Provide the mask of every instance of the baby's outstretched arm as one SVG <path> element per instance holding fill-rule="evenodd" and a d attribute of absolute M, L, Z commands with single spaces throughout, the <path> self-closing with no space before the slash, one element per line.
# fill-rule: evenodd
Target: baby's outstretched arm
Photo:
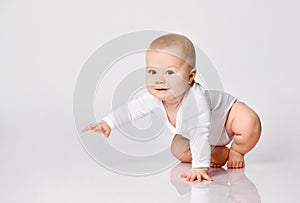
<path fill-rule="evenodd" d="M 84 133 L 88 131 L 88 130 L 92 130 L 92 131 L 101 133 L 107 138 L 109 137 L 111 130 L 110 126 L 104 121 L 99 122 L 101 123 L 91 124 L 85 127 L 82 131 Z"/>
<path fill-rule="evenodd" d="M 90 130 L 101 133 L 107 138 L 109 137 L 112 129 L 117 128 L 118 128 L 131 121 L 134 121 L 147 115 L 148 115 L 155 106 L 157 102 L 157 98 L 156 100 L 150 93 L 145 93 L 145 94 L 132 100 L 127 104 L 124 104 L 120 106 L 114 111 L 109 114 L 103 118 L 102 119 L 100 123 L 92 124 L 89 125 L 85 127 L 82 131 L 84 133 Z"/>

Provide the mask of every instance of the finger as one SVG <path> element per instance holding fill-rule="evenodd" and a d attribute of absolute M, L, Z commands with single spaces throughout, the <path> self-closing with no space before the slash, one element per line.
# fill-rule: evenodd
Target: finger
<path fill-rule="evenodd" d="M 95 132 L 100 132 L 98 127 L 95 127 L 90 130 L 93 130 Z"/>
<path fill-rule="evenodd" d="M 102 133 L 107 139 L 109 132 L 108 128 L 102 127 L 101 130 Z"/>
<path fill-rule="evenodd" d="M 109 137 L 109 133 L 107 131 L 103 133 L 104 137 L 107 138 Z"/>
<path fill-rule="evenodd" d="M 206 181 L 212 182 L 212 178 L 206 174 L 204 174 L 203 177 L 203 179 L 208 180 Z"/>
<path fill-rule="evenodd" d="M 186 178 L 188 176 L 185 174 L 186 173 L 182 174 L 181 175 L 182 178 Z"/>
<path fill-rule="evenodd" d="M 110 133 L 110 129 L 102 126 L 98 131 L 99 132 L 103 134 L 104 136 L 104 137 L 108 138 Z"/>
<path fill-rule="evenodd" d="M 190 181 L 191 177 L 191 175 L 190 174 L 186 174 L 186 180 L 189 181 Z"/>
<path fill-rule="evenodd" d="M 88 132 L 86 131 L 88 130 L 86 126 L 84 129 L 83 128 L 81 132 L 83 133 Z"/>
<path fill-rule="evenodd" d="M 196 179 L 196 175 L 192 175 L 190 179 L 190 182 L 194 181 Z"/>
<path fill-rule="evenodd" d="M 91 124 L 87 126 L 81 131 L 85 133 L 86 132 L 89 130 L 91 130 L 93 126 L 92 125 L 94 124 Z"/>
<path fill-rule="evenodd" d="M 200 181 L 201 183 L 202 179 L 202 178 L 200 174 L 198 175 L 197 176 L 198 181 Z"/>
<path fill-rule="evenodd" d="M 91 129 L 95 128 L 96 126 L 97 128 L 97 124 L 90 124 L 88 127 Z"/>
<path fill-rule="evenodd" d="M 103 132 L 102 127 L 98 126 L 96 127 L 98 128 L 95 128 L 96 131 L 103 134 Z"/>
<path fill-rule="evenodd" d="M 88 126 L 90 130 L 94 130 L 97 126 L 97 124 L 92 124 Z"/>

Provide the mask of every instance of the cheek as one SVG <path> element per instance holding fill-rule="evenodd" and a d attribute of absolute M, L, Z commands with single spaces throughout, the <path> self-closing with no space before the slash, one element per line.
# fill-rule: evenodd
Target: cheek
<path fill-rule="evenodd" d="M 152 76 L 147 74 L 145 78 L 146 82 L 146 85 L 149 86 L 156 84 L 155 83 L 155 78 Z"/>
<path fill-rule="evenodd" d="M 183 76 L 179 75 L 174 75 L 170 77 L 167 80 L 168 84 L 175 88 L 175 87 L 180 88 L 180 87 L 184 87 L 188 82 Z"/>
<path fill-rule="evenodd" d="M 188 85 L 189 84 L 185 81 L 179 80 L 181 81 L 174 82 L 176 81 L 171 81 L 173 82 L 169 83 L 169 85 L 174 91 L 179 92 L 185 91 Z"/>
<path fill-rule="evenodd" d="M 177 76 L 173 78 L 169 80 L 168 79 L 168 84 L 174 94 L 179 95 L 183 93 L 187 90 L 188 86 L 189 86 L 187 81 L 183 78 L 179 76 Z"/>

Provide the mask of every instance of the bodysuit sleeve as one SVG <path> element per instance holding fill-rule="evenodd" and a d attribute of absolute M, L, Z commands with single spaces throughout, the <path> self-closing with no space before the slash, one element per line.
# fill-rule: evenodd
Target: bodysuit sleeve
<path fill-rule="evenodd" d="M 210 167 L 210 162 L 211 150 L 208 137 L 209 135 L 210 124 L 210 120 L 211 114 L 209 105 L 205 95 L 201 93 L 194 95 L 190 96 L 183 104 L 184 108 L 182 112 L 183 114 L 183 124 L 186 125 L 187 129 L 188 136 L 190 140 L 190 148 L 192 156 L 192 168 Z"/>
<path fill-rule="evenodd" d="M 143 117 L 150 113 L 152 111 L 155 100 L 149 93 L 145 93 L 145 94 L 132 100 L 126 104 L 124 104 L 119 107 L 115 110 L 103 118 L 101 119 L 107 122 L 111 129 L 120 127 L 129 122 L 131 122 Z"/>

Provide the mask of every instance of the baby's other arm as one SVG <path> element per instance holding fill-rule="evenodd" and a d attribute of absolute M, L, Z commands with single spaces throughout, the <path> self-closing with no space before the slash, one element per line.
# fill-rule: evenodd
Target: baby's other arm
<path fill-rule="evenodd" d="M 203 93 L 199 91 L 195 93 L 195 98 L 189 98 L 189 100 L 186 100 L 183 107 L 183 112 L 185 112 L 183 119 L 183 121 L 186 127 L 190 141 L 190 147 L 192 159 L 192 169 L 188 172 L 182 175 L 186 180 L 193 181 L 198 179 L 200 181 L 205 180 L 212 181 L 208 174 L 208 170 L 210 166 L 210 159 L 211 151 L 209 141 L 209 136 L 211 115 L 210 108 L 209 104 L 207 99 Z"/>

